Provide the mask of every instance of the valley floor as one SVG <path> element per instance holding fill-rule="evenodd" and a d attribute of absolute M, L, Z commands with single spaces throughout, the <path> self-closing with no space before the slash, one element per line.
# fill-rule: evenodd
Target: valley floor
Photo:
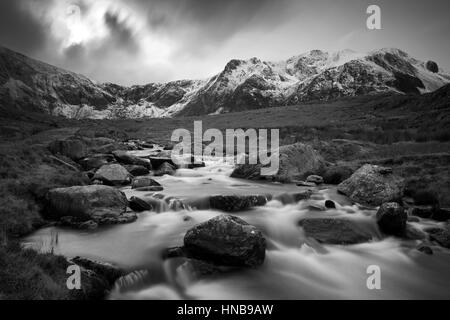
<path fill-rule="evenodd" d="M 222 130 L 230 128 L 280 128 L 281 145 L 303 142 L 309 143 L 330 163 L 343 164 L 356 169 L 365 163 L 380 164 L 392 167 L 395 173 L 407 179 L 407 189 L 410 193 L 424 190 L 436 196 L 442 207 L 450 207 L 450 118 L 449 107 L 442 109 L 424 109 L 422 105 L 410 104 L 407 96 L 395 97 L 388 96 L 374 100 L 370 97 L 351 98 L 327 103 L 311 103 L 302 105 L 196 118 L 132 120 L 88 120 L 80 121 L 52 118 L 41 115 L 26 115 L 0 119 L 0 299 L 51 299 L 90 298 L 99 296 L 72 296 L 64 286 L 66 260 L 52 255 L 38 255 L 32 251 L 22 250 L 18 244 L 20 238 L 47 224 L 45 213 L 45 194 L 51 188 L 88 184 L 86 176 L 69 165 L 69 160 L 62 162 L 55 159 L 46 147 L 49 142 L 76 134 L 85 137 L 104 137 L 122 141 L 130 139 L 139 139 L 170 146 L 170 137 L 173 130 L 180 128 L 192 129 L 194 120 L 202 120 L 204 129 L 215 128 Z"/>

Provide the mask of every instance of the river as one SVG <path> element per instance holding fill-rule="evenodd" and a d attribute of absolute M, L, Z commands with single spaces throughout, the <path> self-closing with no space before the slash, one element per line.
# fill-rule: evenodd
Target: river
<path fill-rule="evenodd" d="M 316 189 L 310 200 L 293 203 L 288 195 L 279 198 L 284 201 L 271 200 L 265 206 L 234 214 L 261 229 L 267 241 L 266 259 L 264 265 L 254 270 L 243 270 L 212 277 L 197 278 L 191 270 L 183 265 L 183 259 L 162 260 L 161 253 L 166 248 L 182 245 L 184 235 L 189 228 L 223 213 L 208 209 L 205 204 L 209 195 L 262 195 L 266 194 L 277 195 L 293 193 L 303 189 L 294 185 L 286 185 L 248 181 L 230 178 L 233 166 L 218 159 L 211 158 L 206 161 L 206 168 L 178 170 L 176 175 L 154 178 L 164 186 L 163 194 L 165 198 L 175 197 L 184 201 L 188 206 L 167 205 L 163 200 L 157 212 L 141 212 L 137 221 L 131 224 L 103 227 L 94 231 L 81 231 L 55 227 L 41 229 L 24 240 L 24 245 L 43 252 L 51 252 L 69 257 L 79 256 L 115 264 L 129 271 L 130 275 L 118 281 L 109 295 L 109 299 L 440 299 L 450 299 L 450 252 L 446 249 L 433 246 L 434 255 L 427 255 L 416 250 L 418 242 L 392 238 L 383 238 L 376 225 L 375 218 L 376 210 L 353 205 L 346 197 L 337 194 L 335 186 L 326 186 Z M 373 236 L 373 241 L 363 244 L 343 246 L 337 245 L 323 245 L 305 237 L 297 222 L 302 218 L 315 215 L 324 215 L 332 217 L 344 216 L 355 221 Z M 381 290 L 369 290 L 366 283 L 369 276 L 367 268 L 373 265 L 379 266 L 381 273 Z M 338 208 L 322 212 L 311 209 L 311 205 L 322 205 L 327 198 L 333 200 Z M 149 197 L 149 192 L 137 192 L 127 187 L 122 189 L 128 197 L 134 196 Z M 437 224 L 428 220 L 421 220 L 413 225 L 419 229 Z"/>

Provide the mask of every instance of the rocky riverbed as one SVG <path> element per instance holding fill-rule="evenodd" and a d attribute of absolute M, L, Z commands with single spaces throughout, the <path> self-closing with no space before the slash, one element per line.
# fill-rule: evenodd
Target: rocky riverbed
<path fill-rule="evenodd" d="M 419 203 L 418 199 L 404 197 L 404 182 L 387 167 L 366 164 L 356 171 L 328 163 L 309 146 L 302 144 L 281 147 L 280 154 L 282 158 L 279 174 L 273 178 L 263 180 L 256 174 L 258 167 L 238 166 L 218 158 L 205 158 L 202 165 L 194 165 L 192 157 L 187 157 L 185 165 L 175 166 L 171 159 L 169 150 L 155 144 L 139 141 L 118 142 L 110 141 L 87 142 L 76 139 L 51 143 L 49 147 L 57 158 L 73 166 L 81 166 L 90 179 L 90 185 L 53 189 L 47 194 L 48 210 L 56 224 L 40 230 L 23 240 L 23 245 L 40 251 L 64 255 L 75 263 L 101 274 L 106 272 L 109 285 L 109 299 L 272 299 L 356 298 L 360 299 L 449 298 L 448 287 L 450 280 L 445 271 L 450 267 L 450 241 L 449 212 L 433 203 Z M 369 290 L 366 285 L 367 267 L 378 265 L 382 273 L 382 290 Z M 107 269 L 98 266 L 108 262 Z"/>

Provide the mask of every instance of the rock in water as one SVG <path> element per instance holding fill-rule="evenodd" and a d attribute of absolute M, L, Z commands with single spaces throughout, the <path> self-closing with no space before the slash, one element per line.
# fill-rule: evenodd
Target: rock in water
<path fill-rule="evenodd" d="M 330 200 L 326 200 L 325 203 L 325 207 L 328 209 L 336 209 L 336 203 L 335 205 L 334 201 Z"/>
<path fill-rule="evenodd" d="M 160 187 L 162 185 L 153 179 L 149 177 L 141 177 L 139 178 L 133 179 L 132 184 L 132 189 L 147 187 L 152 187 L 156 186 Z"/>
<path fill-rule="evenodd" d="M 124 167 L 126 168 L 131 175 L 135 176 L 135 177 L 148 175 L 150 172 L 146 167 L 137 165 L 125 165 Z"/>
<path fill-rule="evenodd" d="M 67 216 L 77 217 L 81 219 L 98 221 L 105 217 L 119 217 L 124 214 L 127 208 L 128 202 L 125 194 L 115 188 L 106 186 L 94 185 L 89 186 L 78 186 L 74 187 L 53 189 L 48 192 L 47 197 L 52 214 L 59 218 Z"/>
<path fill-rule="evenodd" d="M 324 179 L 320 176 L 316 175 L 312 175 L 307 177 L 306 182 L 311 183 L 315 183 L 313 184 L 319 185 L 324 183 Z"/>
<path fill-rule="evenodd" d="M 299 224 L 304 230 L 306 236 L 313 238 L 322 243 L 329 244 L 333 244 L 348 245 L 362 243 L 370 241 L 372 239 L 371 235 L 365 232 L 354 222 L 348 219 L 338 218 L 308 218 L 300 221 Z"/>
<path fill-rule="evenodd" d="M 379 206 L 383 203 L 399 200 L 402 198 L 404 190 L 404 180 L 401 178 L 393 174 L 391 169 L 379 166 L 366 164 L 353 174 L 350 178 L 339 184 L 338 189 L 339 192 L 347 196 L 352 200 L 359 203 L 375 206 Z"/>
<path fill-rule="evenodd" d="M 104 184 L 112 186 L 119 186 L 129 184 L 131 181 L 131 177 L 128 171 L 122 166 L 118 164 L 110 164 L 101 167 L 95 174 L 93 180 L 101 180 Z"/>
<path fill-rule="evenodd" d="M 129 207 L 134 211 L 138 212 L 149 211 L 153 209 L 152 205 L 140 198 L 136 197 L 131 197 L 129 201 Z"/>
<path fill-rule="evenodd" d="M 190 257 L 219 265 L 241 267 L 256 267 L 263 264 L 265 258 L 266 242 L 261 232 L 255 227 L 236 217 L 227 215 L 221 215 L 197 226 L 189 230 L 186 234 L 184 240 L 184 245 Z"/>
<path fill-rule="evenodd" d="M 176 170 L 174 166 L 167 162 L 164 162 L 158 169 L 155 173 L 155 176 L 174 175 L 176 171 Z"/>
<path fill-rule="evenodd" d="M 448 224 L 443 228 L 432 228 L 425 231 L 429 233 L 429 235 L 431 240 L 435 241 L 440 245 L 446 248 L 450 249 L 450 224 Z"/>
<path fill-rule="evenodd" d="M 267 196 L 255 195 L 257 196 L 245 196 L 232 195 L 228 196 L 210 196 L 210 208 L 228 212 L 235 212 L 240 211 L 247 210 L 253 207 L 260 206 L 264 206 L 268 200 Z"/>
<path fill-rule="evenodd" d="M 137 156 L 132 155 L 125 151 L 119 150 L 117 151 L 112 152 L 116 159 L 121 163 L 128 165 L 138 165 L 143 166 L 151 171 L 152 167 L 150 160 L 137 157 Z"/>
<path fill-rule="evenodd" d="M 256 165 L 246 164 L 238 165 L 232 174 L 232 177 L 254 180 L 261 179 L 268 179 L 283 182 L 290 182 L 293 180 L 299 180 L 304 179 L 308 176 L 314 174 L 320 174 L 325 167 L 325 163 L 323 159 L 310 145 L 299 143 L 281 147 L 276 152 L 279 157 L 279 168 L 277 172 L 273 172 L 271 176 L 261 176 L 260 171 L 262 166 L 260 164 Z"/>
<path fill-rule="evenodd" d="M 406 211 L 397 203 L 393 202 L 391 203 L 384 203 L 379 209 L 376 216 L 377 222 L 379 227 L 382 232 L 388 235 L 402 235 L 405 231 L 408 217 Z"/>

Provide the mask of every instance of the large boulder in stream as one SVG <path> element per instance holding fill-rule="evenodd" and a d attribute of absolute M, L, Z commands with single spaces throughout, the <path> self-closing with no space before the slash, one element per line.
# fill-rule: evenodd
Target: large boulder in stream
<path fill-rule="evenodd" d="M 392 169 L 375 165 L 371 165 L 367 164 L 362 167 L 353 174 L 350 178 L 339 184 L 338 189 L 339 192 L 347 196 L 352 200 L 359 203 L 375 206 L 379 206 L 384 203 L 400 200 L 403 196 L 405 184 L 403 179 L 392 173 Z"/>
<path fill-rule="evenodd" d="M 64 188 L 53 189 L 48 192 L 47 197 L 50 211 L 55 217 L 60 218 L 69 216 L 77 218 L 81 220 L 92 220 L 97 222 L 101 222 L 108 218 L 120 218 L 126 213 L 128 202 L 124 193 L 115 188 L 106 186 L 95 185 L 89 186 L 79 186 Z"/>
<path fill-rule="evenodd" d="M 164 162 L 154 173 L 155 176 L 174 175 L 175 175 L 176 171 L 176 168 L 168 162 Z"/>
<path fill-rule="evenodd" d="M 266 241 L 261 232 L 255 227 L 249 224 L 237 217 L 226 215 L 221 215 L 194 227 L 187 232 L 184 239 L 184 245 L 190 257 L 196 259 L 219 265 L 238 267 L 256 267 L 262 265 L 265 259 Z"/>
<path fill-rule="evenodd" d="M 390 203 L 384 203 L 379 209 L 376 216 L 377 222 L 379 227 L 382 232 L 388 235 L 403 235 L 406 229 L 407 222 L 408 216 L 405 210 L 397 203 L 394 202 Z"/>
<path fill-rule="evenodd" d="M 128 185 L 131 181 L 131 176 L 129 172 L 122 166 L 118 164 L 109 164 L 103 166 L 98 170 L 96 172 L 93 179 L 102 181 L 105 185 L 115 186 Z"/>
<path fill-rule="evenodd" d="M 112 153 L 117 160 L 119 162 L 126 165 L 138 165 L 143 166 L 148 169 L 150 170 L 152 169 L 152 165 L 150 161 L 151 160 L 141 158 L 133 155 L 129 153 L 126 151 L 120 150 L 119 150 L 112 152 Z"/>
<path fill-rule="evenodd" d="M 321 243 L 327 244 L 348 245 L 367 242 L 371 240 L 372 236 L 358 225 L 357 223 L 349 219 L 325 217 L 323 218 L 307 218 L 300 221 L 299 224 L 304 230 L 306 237 L 310 237 Z"/>
<path fill-rule="evenodd" d="M 290 182 L 294 180 L 299 180 L 304 179 L 310 175 L 321 174 L 325 167 L 325 160 L 309 145 L 301 143 L 297 143 L 297 144 L 284 146 L 280 147 L 273 156 L 279 156 L 279 169 L 266 176 L 261 176 L 261 168 L 264 167 L 260 164 L 253 165 L 251 164 L 243 164 L 236 167 L 231 176 L 235 178 L 240 178 L 253 180 L 264 179 L 273 180 L 281 182 Z"/>
<path fill-rule="evenodd" d="M 270 196 L 258 195 L 227 195 L 229 196 L 216 195 L 209 198 L 210 208 L 220 210 L 226 212 L 236 212 L 250 209 L 250 208 L 259 206 L 263 206 L 270 200 Z"/>
<path fill-rule="evenodd" d="M 161 187 L 161 184 L 159 183 L 155 180 L 150 177 L 141 177 L 133 179 L 132 184 L 132 189 L 142 188 L 149 187 Z"/>

